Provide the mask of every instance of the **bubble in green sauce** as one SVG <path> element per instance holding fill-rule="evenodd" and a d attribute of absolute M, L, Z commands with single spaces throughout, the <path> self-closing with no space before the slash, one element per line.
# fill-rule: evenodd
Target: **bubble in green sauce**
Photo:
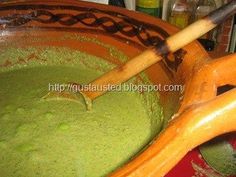
<path fill-rule="evenodd" d="M 43 115 L 46 119 L 50 120 L 54 118 L 53 113 L 49 112 L 48 112 Z"/>
<path fill-rule="evenodd" d="M 16 147 L 16 150 L 20 152 L 29 152 L 34 150 L 34 147 L 31 145 L 27 143 L 26 144 L 22 144 Z"/>
<path fill-rule="evenodd" d="M 25 110 L 23 110 L 25 109 L 20 107 L 16 109 L 16 112 L 21 113 L 23 114 Z"/>
<path fill-rule="evenodd" d="M 59 123 L 58 129 L 62 131 L 65 131 L 69 129 L 70 127 L 71 126 L 67 123 L 61 123 L 60 125 Z"/>
<path fill-rule="evenodd" d="M 2 140 L 0 140 L 0 149 L 4 149 L 7 147 L 6 143 L 7 145 L 6 141 Z"/>

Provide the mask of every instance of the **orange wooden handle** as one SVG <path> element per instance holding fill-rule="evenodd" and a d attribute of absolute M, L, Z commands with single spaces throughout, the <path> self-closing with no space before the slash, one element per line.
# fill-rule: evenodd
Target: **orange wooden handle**
<path fill-rule="evenodd" d="M 227 132 L 236 131 L 236 89 L 225 93 L 208 102 L 202 103 L 189 108 L 185 111 L 169 125 L 165 131 L 161 133 L 157 139 L 152 143 L 150 147 L 136 158 L 129 163 L 123 168 L 111 174 L 111 177 L 123 177 L 127 176 L 138 177 L 148 176 L 153 177 L 162 177 L 172 168 L 177 164 L 179 160 L 183 158 L 187 153 L 195 147 L 213 138 L 214 137 Z"/>
<path fill-rule="evenodd" d="M 191 73 L 189 73 L 190 77 L 186 82 L 185 87 L 185 92 L 181 106 L 179 110 L 179 112 L 181 112 L 189 106 L 202 102 L 207 101 L 215 97 L 217 93 L 217 87 L 222 86 L 227 84 L 236 85 L 236 54 L 232 54 L 227 56 L 226 56 L 219 59 L 208 61 L 204 64 L 200 64 L 200 66 L 196 66 L 194 71 Z"/>
<path fill-rule="evenodd" d="M 179 112 L 174 119 L 164 131 L 154 141 L 149 148 L 140 155 L 125 166 L 111 175 L 113 177 L 119 177 L 130 176 L 141 177 L 145 176 L 162 177 L 172 168 L 177 164 L 179 160 L 185 156 L 187 152 L 199 145 L 219 135 L 236 130 L 236 88 L 219 96 L 216 96 L 216 90 L 218 85 L 231 84 L 236 84 L 236 76 L 235 78 L 236 71 L 235 67 L 236 61 L 236 54 L 233 54 L 216 60 L 206 62 L 203 66 L 199 67 L 197 66 L 188 80 L 184 95 L 184 99 Z"/>

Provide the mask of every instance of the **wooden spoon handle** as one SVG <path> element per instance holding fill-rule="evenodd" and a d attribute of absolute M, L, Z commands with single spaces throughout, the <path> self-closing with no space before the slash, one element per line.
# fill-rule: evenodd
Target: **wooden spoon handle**
<path fill-rule="evenodd" d="M 101 87 L 105 85 L 114 85 L 122 83 L 126 81 L 139 73 L 162 59 L 162 56 L 170 52 L 174 52 L 200 37 L 215 27 L 220 23 L 226 18 L 231 15 L 235 13 L 236 9 L 236 0 L 234 0 L 229 3 L 225 5 L 201 19 L 190 25 L 184 29 L 170 37 L 158 45 L 149 49 L 148 49 L 136 57 L 130 60 L 123 65 L 119 66 L 107 73 L 90 83 L 92 85 L 97 87 Z M 92 100 L 106 92 L 106 90 L 101 90 L 97 91 L 81 91 Z"/>

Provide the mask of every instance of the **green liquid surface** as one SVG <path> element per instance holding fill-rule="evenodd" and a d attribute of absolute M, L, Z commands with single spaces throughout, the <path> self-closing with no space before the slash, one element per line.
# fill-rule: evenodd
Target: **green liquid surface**
<path fill-rule="evenodd" d="M 146 145 L 160 129 L 161 119 L 161 109 L 154 103 L 147 104 L 140 93 L 134 92 L 110 92 L 95 100 L 91 111 L 86 111 L 85 107 L 75 102 L 66 100 L 54 101 L 46 101 L 41 98 L 48 93 L 49 83 L 66 83 L 70 81 L 81 83 L 88 83 L 103 73 L 99 71 L 85 66 L 79 62 L 85 55 L 92 61 L 98 60 L 97 59 L 80 53 L 79 55 L 72 54 L 78 61 L 76 66 L 66 65 L 38 65 L 34 63 L 28 66 L 0 70 L 0 177 L 90 177 L 105 176 L 128 161 Z M 48 58 L 65 57 L 66 53 L 72 53 L 72 51 L 65 50 L 63 55 L 59 52 L 53 49 L 46 49 L 49 51 L 43 56 Z M 19 50 L 10 50 L 0 57 L 7 56 L 14 58 L 19 56 L 24 57 L 31 53 Z M 147 107 L 151 104 L 155 107 L 156 112 L 152 115 Z M 149 99 L 155 99 L 152 95 Z M 15 51 L 14 56 L 11 51 Z"/>

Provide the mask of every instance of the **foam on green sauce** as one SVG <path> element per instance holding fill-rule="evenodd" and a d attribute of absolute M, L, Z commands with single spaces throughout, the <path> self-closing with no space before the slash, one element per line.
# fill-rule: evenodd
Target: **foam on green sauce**
<path fill-rule="evenodd" d="M 8 59 L 13 63 L 17 63 L 19 58 L 28 61 L 0 69 L 0 177 L 24 177 L 28 176 L 35 177 L 88 177 L 103 176 L 111 172 L 122 165 L 129 160 L 145 146 L 159 132 L 162 125 L 162 112 L 157 100 L 155 94 L 151 93 L 140 94 L 136 92 L 114 92 L 108 93 L 94 101 L 93 109 L 89 111 L 77 103 L 68 101 L 44 101 L 41 97 L 48 93 L 48 83 L 64 83 L 71 81 L 82 83 L 88 83 L 100 75 L 114 66 L 96 57 L 81 52 L 63 48 L 57 49 L 52 47 L 50 48 L 8 48 L 0 54 L 0 64 L 3 64 L 3 60 Z M 26 60 L 33 56 L 37 56 L 35 60 Z"/>

